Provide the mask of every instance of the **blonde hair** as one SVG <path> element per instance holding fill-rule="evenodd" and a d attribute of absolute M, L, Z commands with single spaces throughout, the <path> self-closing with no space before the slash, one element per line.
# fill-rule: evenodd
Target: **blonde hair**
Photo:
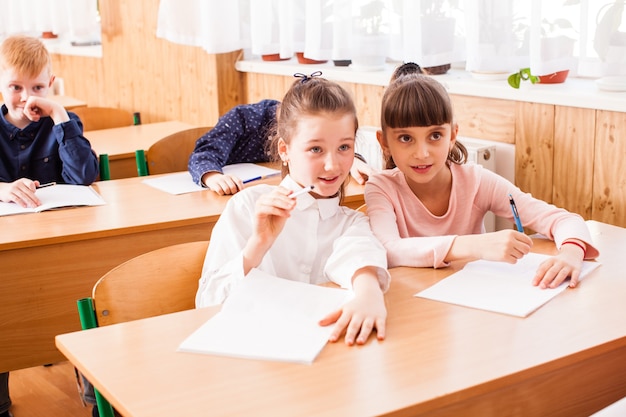
<path fill-rule="evenodd" d="M 48 69 L 51 74 L 51 58 L 49 53 L 44 44 L 37 38 L 27 36 L 18 35 L 12 36 L 5 39 L 0 47 L 0 70 L 4 71 L 8 69 L 13 69 L 19 74 L 30 78 L 34 78 L 40 75 L 44 69 Z"/>

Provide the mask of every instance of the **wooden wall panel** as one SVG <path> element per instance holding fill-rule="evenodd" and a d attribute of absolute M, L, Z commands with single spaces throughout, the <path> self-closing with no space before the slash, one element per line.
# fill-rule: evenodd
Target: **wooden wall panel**
<path fill-rule="evenodd" d="M 370 85 L 353 84 L 355 105 L 356 105 L 359 122 L 360 126 L 374 126 L 379 127 L 380 125 L 382 96 L 384 92 L 384 87 L 380 86 Z"/>
<path fill-rule="evenodd" d="M 255 103 L 263 99 L 270 99 L 281 100 L 288 89 L 292 80 L 288 77 L 280 75 L 271 75 L 252 73 L 245 73 L 247 96 L 246 103 Z"/>
<path fill-rule="evenodd" d="M 516 102 L 510 100 L 506 100 L 467 96 L 461 95 L 451 95 L 451 99 L 453 103 L 455 116 L 459 127 L 459 135 L 494 141 L 503 142 L 511 144 L 515 143 L 516 113 Z"/>
<path fill-rule="evenodd" d="M 597 110 L 596 133 L 593 178 L 593 196 L 592 219 L 626 228 L 626 140 L 624 140 L 624 126 L 626 126 L 626 113 L 603 111 Z"/>
<path fill-rule="evenodd" d="M 554 106 L 550 105 L 524 102 L 516 102 L 516 126 L 515 143 L 516 147 L 515 164 L 515 184 L 524 191 L 531 193 L 534 197 L 551 203 L 552 198 L 554 140 Z"/>
<path fill-rule="evenodd" d="M 553 187 L 553 204 L 579 214 L 587 220 L 591 219 L 592 209 L 592 188 L 593 178 L 591 174 L 594 170 L 594 158 L 595 110 L 570 107 L 556 106 L 555 111 L 554 154 Z"/>
<path fill-rule="evenodd" d="M 64 78 L 66 94 L 85 101 L 92 106 L 111 106 L 141 112 L 142 122 L 154 122 L 174 119 L 197 125 L 214 125 L 221 113 L 242 101 L 244 94 L 243 75 L 234 69 L 234 62 L 239 53 L 212 55 L 197 47 L 179 45 L 156 37 L 158 2 L 153 0 L 111 0 L 100 3 L 102 26 L 102 58 L 53 55 L 53 69 L 57 75 Z"/>
<path fill-rule="evenodd" d="M 360 125 L 364 126 L 366 125 L 379 126 L 380 122 L 380 105 L 384 88 L 379 86 L 359 84 L 344 82 L 339 82 L 352 96 L 355 102 Z M 247 94 L 246 103 L 254 103 L 269 98 L 277 100 L 281 100 L 294 81 L 294 77 L 290 76 L 261 74 L 253 73 L 245 73 Z"/>

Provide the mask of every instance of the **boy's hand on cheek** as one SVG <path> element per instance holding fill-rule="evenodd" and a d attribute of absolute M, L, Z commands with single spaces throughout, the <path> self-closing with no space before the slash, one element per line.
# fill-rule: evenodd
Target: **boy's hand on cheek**
<path fill-rule="evenodd" d="M 54 121 L 56 125 L 69 120 L 69 116 L 64 108 L 59 104 L 44 98 L 35 96 L 30 96 L 27 100 L 24 109 L 24 113 L 28 119 L 34 122 L 39 121 L 41 117 L 45 117 L 50 116 Z"/>

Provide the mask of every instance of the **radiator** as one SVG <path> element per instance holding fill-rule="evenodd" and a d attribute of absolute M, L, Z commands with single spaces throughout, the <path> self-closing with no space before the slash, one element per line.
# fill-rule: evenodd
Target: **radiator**
<path fill-rule="evenodd" d="M 468 154 L 468 162 L 473 162 L 481 165 L 485 168 L 494 172 L 496 172 L 496 146 L 492 144 L 487 144 L 483 141 L 478 141 L 471 138 L 463 137 L 460 136 L 456 139 L 467 148 Z M 492 232 L 496 231 L 496 217 L 493 213 L 489 212 L 484 217 L 485 232 Z"/>

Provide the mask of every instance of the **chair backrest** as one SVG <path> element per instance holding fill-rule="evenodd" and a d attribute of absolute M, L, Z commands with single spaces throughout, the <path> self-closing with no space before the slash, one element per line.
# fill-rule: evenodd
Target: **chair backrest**
<path fill-rule="evenodd" d="M 116 267 L 104 275 L 94 286 L 92 295 L 98 326 L 102 326 L 195 308 L 195 297 L 209 241 L 199 241 L 168 246 L 137 256 Z"/>
<path fill-rule="evenodd" d="M 85 106 L 72 109 L 71 111 L 79 116 L 83 125 L 83 130 L 88 131 L 127 126 L 134 125 L 134 118 L 132 113 L 126 110 L 110 107 L 95 107 Z"/>
<path fill-rule="evenodd" d="M 148 170 L 149 174 L 159 174 L 183 171 L 187 170 L 189 158 L 194 149 L 197 140 L 213 127 L 196 127 L 174 133 L 163 138 L 156 142 L 148 149 L 147 158 Z"/>

